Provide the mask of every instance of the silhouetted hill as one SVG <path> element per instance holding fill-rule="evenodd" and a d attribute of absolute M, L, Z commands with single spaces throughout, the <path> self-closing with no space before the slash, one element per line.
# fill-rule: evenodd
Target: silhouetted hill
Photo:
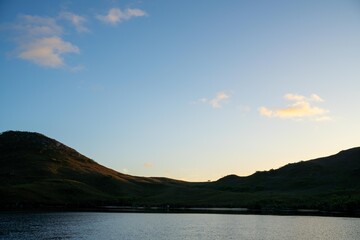
<path fill-rule="evenodd" d="M 193 183 L 164 178 L 149 178 L 126 175 L 105 167 L 86 157 L 69 147 L 55 140 L 37 133 L 10 131 L 0 134 L 0 208 L 17 208 L 23 206 L 33 207 L 40 206 L 75 206 L 79 207 L 105 205 L 159 206 L 204 207 L 244 207 L 260 209 L 289 209 L 310 208 L 328 210 L 357 211 L 360 209 L 360 148 L 349 149 L 332 156 L 290 164 L 275 170 L 259 172 L 247 177 L 241 177 L 234 175 L 230 175 L 213 182 Z"/>
<path fill-rule="evenodd" d="M 338 154 L 313 160 L 305 161 L 289 164 L 276 170 L 274 170 L 259 172 L 247 177 L 239 177 L 235 175 L 230 175 L 218 180 L 212 185 L 217 186 L 232 187 L 232 189 L 238 191 L 245 188 L 250 188 L 254 190 L 276 190 L 280 191 L 284 190 L 289 191 L 308 191 L 312 189 L 319 191 L 328 190 L 328 188 L 337 189 L 343 189 L 356 188 L 360 187 L 360 147 L 339 152 Z"/>
<path fill-rule="evenodd" d="M 360 148 L 358 147 L 342 151 L 337 154 L 330 156 L 307 161 L 303 161 L 286 165 L 276 170 L 257 172 L 250 176 L 246 177 L 239 177 L 235 175 L 226 176 L 211 184 L 211 187 L 218 190 L 240 193 L 249 193 L 257 196 L 256 202 L 262 206 L 267 205 L 276 205 L 290 207 L 333 208 L 335 209 L 354 208 L 359 208 L 360 190 Z"/>
<path fill-rule="evenodd" d="M 135 177 L 117 172 L 111 169 L 102 166 L 90 159 L 82 155 L 73 149 L 53 139 L 37 133 L 9 131 L 0 134 L 0 162 L 1 166 L 0 173 L 0 180 L 1 184 L 0 191 L 2 197 L 0 201 L 6 204 L 21 204 L 31 203 L 48 204 L 93 204 L 96 202 L 103 202 L 126 203 L 132 199 L 141 196 L 145 197 L 148 193 L 144 186 L 155 186 L 163 184 L 163 188 L 179 181 L 163 178 L 153 178 Z"/>

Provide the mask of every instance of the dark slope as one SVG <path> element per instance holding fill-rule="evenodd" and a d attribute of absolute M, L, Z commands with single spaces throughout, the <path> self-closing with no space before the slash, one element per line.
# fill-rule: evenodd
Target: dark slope
<path fill-rule="evenodd" d="M 276 170 L 259 172 L 247 177 L 241 177 L 234 175 L 229 175 L 215 182 L 205 183 L 192 183 L 164 178 L 151 178 L 131 176 L 114 171 L 101 165 L 59 142 L 37 133 L 8 131 L 0 134 L 0 207 L 5 208 L 23 206 L 74 206 L 123 205 L 180 206 L 235 207 L 266 208 L 312 208 L 330 210 L 341 210 L 352 211 L 360 209 L 360 148 L 349 149 L 332 156 L 287 165 Z"/>
<path fill-rule="evenodd" d="M 170 186 L 183 183 L 179 181 L 163 178 L 154 178 L 136 177 L 119 173 L 111 169 L 102 166 L 72 149 L 55 140 L 37 133 L 21 132 L 10 131 L 0 134 L 0 162 L 1 166 L 0 173 L 0 193 L 2 197 L 0 200 L 3 204 L 29 203 L 50 204 L 93 204 L 98 202 L 123 204 L 138 198 L 147 196 Z"/>
<path fill-rule="evenodd" d="M 330 187 L 334 189 L 339 188 L 356 188 L 360 186 L 360 148 L 355 148 L 343 151 L 342 151 L 335 155 L 307 161 L 302 161 L 297 163 L 289 164 L 276 170 L 274 170 L 259 172 L 247 177 L 241 177 L 234 175 L 229 175 L 216 181 L 213 185 L 231 187 L 235 190 L 239 190 L 243 188 L 249 188 L 255 190 L 262 190 L 295 191 L 308 190 L 313 188 L 319 190 Z"/>
<path fill-rule="evenodd" d="M 234 175 L 226 176 L 211 184 L 213 189 L 238 193 L 248 193 L 256 198 L 253 203 L 264 205 L 281 205 L 293 207 L 305 207 L 328 208 L 342 209 L 347 208 L 359 208 L 360 198 L 360 148 L 353 148 L 348 150 L 342 151 L 337 154 L 330 156 L 308 161 L 302 161 L 297 163 L 289 164 L 276 170 L 259 172 L 247 177 L 241 177 Z"/>

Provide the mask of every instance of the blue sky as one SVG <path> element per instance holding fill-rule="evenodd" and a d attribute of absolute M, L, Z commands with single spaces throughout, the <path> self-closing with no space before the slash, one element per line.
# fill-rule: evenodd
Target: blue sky
<path fill-rule="evenodd" d="M 1 110 L 0 131 L 13 130 L 36 131 L 56 139 L 74 148 L 103 165 L 128 174 L 146 176 L 162 176 L 193 181 L 215 180 L 228 174 L 249 175 L 258 170 L 277 168 L 285 164 L 332 154 L 342 150 L 360 145 L 360 2 L 355 0 L 321 1 L 162 1 L 39 1 L 0 1 L 0 106 Z"/>

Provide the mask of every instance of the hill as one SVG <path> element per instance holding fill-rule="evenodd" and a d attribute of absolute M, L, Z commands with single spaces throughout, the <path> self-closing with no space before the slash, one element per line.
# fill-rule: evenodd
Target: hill
<path fill-rule="evenodd" d="M 105 167 L 86 157 L 69 147 L 55 140 L 38 133 L 9 131 L 0 134 L 0 208 L 7 208 L 57 206 L 84 207 L 104 205 L 152 206 L 205 207 L 245 207 L 255 209 L 294 209 L 305 208 L 344 211 L 358 211 L 360 207 L 360 147 L 346 150 L 332 156 L 287 165 L 276 170 L 259 172 L 247 177 L 241 177 L 234 175 L 229 175 L 214 182 L 194 183 L 181 181 L 165 178 L 150 178 L 133 176 L 120 173 Z"/>
<path fill-rule="evenodd" d="M 358 147 L 342 151 L 337 154 L 330 156 L 312 160 L 289 164 L 278 169 L 274 170 L 259 172 L 247 177 L 241 177 L 234 175 L 227 176 L 211 184 L 213 189 L 256 195 L 256 199 L 253 204 L 261 206 L 272 206 L 297 208 L 336 209 L 344 210 L 353 209 L 359 209 L 360 197 L 360 148 Z"/>
<path fill-rule="evenodd" d="M 2 197 L 0 201 L 3 205 L 51 204 L 60 205 L 66 204 L 75 205 L 110 203 L 119 204 L 126 204 L 136 198 L 141 197 L 145 197 L 150 193 L 151 187 L 166 187 L 181 182 L 179 181 L 163 178 L 152 178 L 136 177 L 120 173 L 100 165 L 94 161 L 84 156 L 73 149 L 53 139 L 37 133 L 8 131 L 0 134 L 0 162 L 1 166 L 0 173 L 0 194 Z"/>

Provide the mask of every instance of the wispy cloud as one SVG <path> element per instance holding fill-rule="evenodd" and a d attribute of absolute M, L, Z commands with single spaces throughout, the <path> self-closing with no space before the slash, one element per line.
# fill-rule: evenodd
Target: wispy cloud
<path fill-rule="evenodd" d="M 63 32 L 63 28 L 59 25 L 57 23 L 55 18 L 29 15 L 19 15 L 17 19 L 17 21 L 13 26 L 13 28 L 23 35 L 28 38 L 31 37 L 54 36 L 53 35 L 57 36 L 62 34 Z M 22 37 L 24 36 L 19 36 Z"/>
<path fill-rule="evenodd" d="M 225 101 L 230 98 L 230 95 L 224 92 L 220 92 L 218 93 L 217 93 L 215 97 L 209 101 L 210 105 L 214 108 L 221 108 L 222 106 L 221 104 Z"/>
<path fill-rule="evenodd" d="M 271 109 L 263 106 L 259 108 L 259 112 L 262 116 L 275 118 L 292 119 L 299 120 L 306 119 L 314 121 L 326 121 L 331 120 L 331 117 L 328 115 L 329 111 L 314 105 L 315 103 L 319 103 L 324 101 L 319 95 L 313 94 L 308 97 L 301 95 L 289 93 L 284 96 L 285 100 L 292 102 L 285 107 L 281 108 L 275 108 Z"/>
<path fill-rule="evenodd" d="M 16 41 L 18 45 L 17 48 L 17 56 L 18 58 L 30 61 L 38 65 L 46 67 L 55 68 L 61 67 L 65 65 L 63 57 L 63 54 L 70 53 L 79 53 L 80 51 L 78 47 L 69 42 L 63 40 L 61 36 L 63 32 L 62 26 L 58 25 L 55 18 L 26 15 L 20 15 L 13 27 L 17 35 Z"/>
<path fill-rule="evenodd" d="M 145 162 L 143 166 L 148 169 L 151 168 L 153 168 L 154 164 L 151 162 Z"/>
<path fill-rule="evenodd" d="M 106 15 L 97 15 L 96 18 L 101 21 L 108 24 L 117 25 L 117 24 L 135 17 L 140 17 L 145 16 L 148 14 L 146 12 L 140 9 L 132 9 L 128 8 L 124 10 L 122 10 L 119 8 L 111 8 L 108 12 L 108 14 Z"/>
<path fill-rule="evenodd" d="M 89 30 L 86 26 L 85 28 L 85 24 L 87 20 L 85 17 L 78 15 L 75 14 L 71 12 L 61 12 L 60 14 L 60 18 L 64 19 L 68 21 L 75 27 L 76 31 L 81 33 L 82 32 L 89 32 Z"/>
<path fill-rule="evenodd" d="M 211 99 L 205 98 L 198 99 L 198 100 L 193 103 L 199 103 L 208 104 L 212 106 L 214 108 L 221 108 L 223 103 L 224 103 L 231 97 L 230 94 L 227 93 L 223 91 L 219 92 L 212 98 Z"/>
<path fill-rule="evenodd" d="M 77 32 L 81 33 L 91 31 L 85 25 L 88 21 L 86 17 L 74 13 L 70 11 L 62 11 L 55 17 L 48 17 L 32 15 L 18 15 L 17 19 L 14 24 L 9 24 L 9 29 L 15 33 L 16 50 L 14 51 L 17 58 L 28 61 L 43 67 L 54 68 L 58 68 L 65 67 L 71 71 L 75 72 L 83 69 L 83 65 L 73 66 L 68 66 L 65 61 L 65 54 L 75 54 L 80 53 L 80 48 L 71 42 L 65 40 L 64 36 L 63 24 L 67 21 L 74 27 Z M 129 8 L 122 10 L 119 8 L 111 8 L 106 15 L 97 15 L 96 18 L 106 23 L 114 25 L 135 17 L 147 16 L 146 12 L 140 9 L 133 8 Z"/>
<path fill-rule="evenodd" d="M 18 56 L 19 58 L 31 61 L 39 65 L 43 66 L 56 68 L 64 65 L 63 59 L 62 59 L 61 55 L 65 53 L 79 53 L 79 48 L 75 46 L 68 42 L 63 41 L 60 37 L 45 37 L 41 38 L 34 39 L 27 43 L 22 44 L 20 47 L 20 52 Z"/>

